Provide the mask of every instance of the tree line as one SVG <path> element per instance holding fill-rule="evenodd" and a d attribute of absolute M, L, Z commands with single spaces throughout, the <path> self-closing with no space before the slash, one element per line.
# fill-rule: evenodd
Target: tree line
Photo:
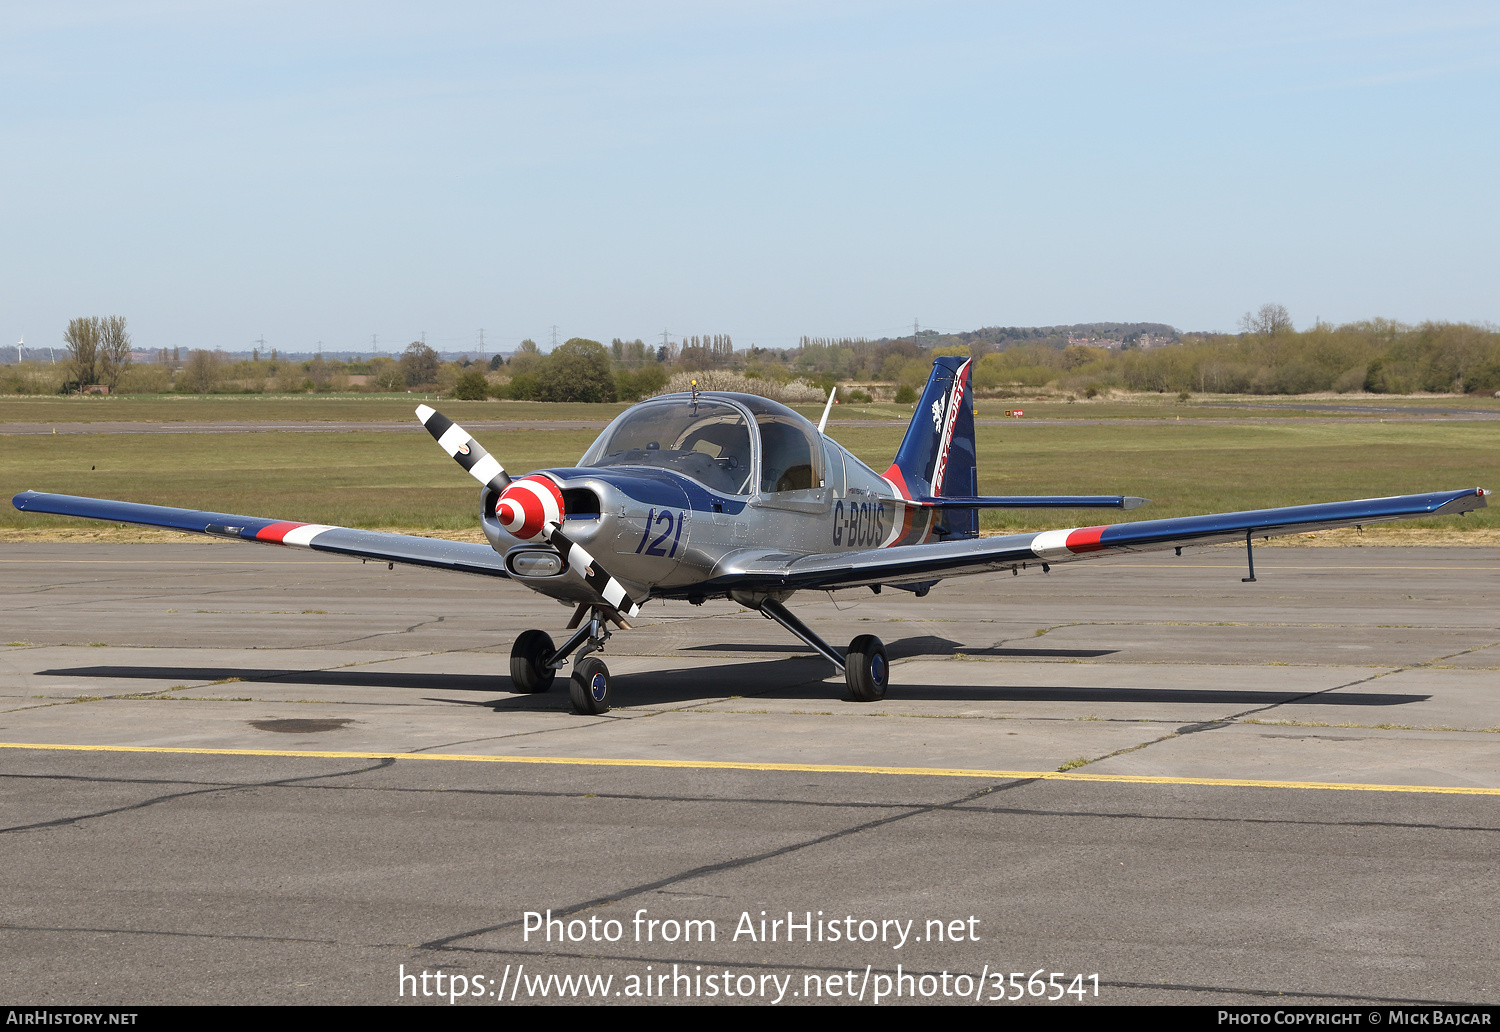
<path fill-rule="evenodd" d="M 729 334 L 705 334 L 655 346 L 616 338 L 609 344 L 575 337 L 545 354 L 534 341 L 524 340 L 508 360 L 444 362 L 426 343 L 414 342 L 399 356 L 350 361 L 288 360 L 277 355 L 240 360 L 206 349 L 158 351 L 156 361 L 131 363 L 131 337 L 122 316 L 71 319 L 63 336 L 70 357 L 65 365 L 25 363 L 0 367 L 0 393 L 72 393 L 96 384 L 133 393 L 295 393 L 341 391 L 421 391 L 456 397 L 554 401 L 632 401 L 659 391 L 673 375 L 715 369 L 781 385 L 800 380 L 826 391 L 836 383 L 863 385 L 888 398 L 884 384 L 904 395 L 924 384 L 935 354 L 961 354 L 975 358 L 974 385 L 989 393 L 1048 388 L 1091 397 L 1109 389 L 1209 393 L 1300 394 L 1313 392 L 1460 393 L 1500 391 L 1500 327 L 1440 321 L 1411 325 L 1380 319 L 1296 329 L 1280 305 L 1266 305 L 1242 318 L 1238 334 L 1183 334 L 1161 323 L 1103 323 L 1037 328 L 1033 335 L 1007 329 L 976 331 L 966 343 L 956 334 L 890 339 L 803 337 L 794 348 L 735 348 Z M 1112 333 L 1111 347 L 1068 342 L 1059 334 Z M 1147 336 L 1165 346 L 1139 347 Z"/>
<path fill-rule="evenodd" d="M 1024 344 L 982 357 L 975 368 L 975 384 L 981 389 L 1049 386 L 1085 393 L 1111 388 L 1139 391 L 1250 394 L 1302 394 L 1318 392 L 1432 393 L 1471 393 L 1500 391 L 1500 329 L 1464 323 L 1429 322 L 1414 326 L 1378 319 L 1335 326 L 1322 322 L 1300 332 L 1287 323 L 1233 335 L 1185 338 L 1180 344 L 1146 350 L 1120 351 L 1076 345 L 1059 348 Z"/>

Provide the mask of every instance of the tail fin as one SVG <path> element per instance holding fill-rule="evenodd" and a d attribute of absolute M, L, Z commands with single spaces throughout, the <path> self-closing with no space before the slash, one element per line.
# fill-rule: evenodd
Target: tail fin
<path fill-rule="evenodd" d="M 911 423 L 891 467 L 883 475 L 905 498 L 970 497 L 977 495 L 977 460 L 972 394 L 970 387 L 971 359 L 947 356 L 937 358 Z M 970 538 L 978 535 L 977 511 L 959 509 L 945 512 L 946 538 Z"/>

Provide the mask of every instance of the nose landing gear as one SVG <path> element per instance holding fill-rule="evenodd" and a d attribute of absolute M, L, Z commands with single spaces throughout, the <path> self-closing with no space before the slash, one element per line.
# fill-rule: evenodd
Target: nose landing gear
<path fill-rule="evenodd" d="M 609 710 L 611 683 L 610 674 L 605 663 L 596 657 L 590 656 L 581 659 L 575 664 L 570 683 L 570 697 L 575 713 L 588 715 L 601 714 Z"/>
<path fill-rule="evenodd" d="M 510 663 L 510 671 L 513 687 L 516 692 L 529 694 L 545 692 L 551 689 L 557 670 L 547 664 L 555 652 L 552 640 L 546 632 L 532 629 L 520 634 L 513 644 Z"/>
<path fill-rule="evenodd" d="M 570 698 L 575 712 L 586 715 L 596 715 L 608 712 L 611 695 L 611 679 L 606 663 L 591 654 L 600 651 L 611 636 L 606 622 L 613 620 L 625 626 L 618 616 L 601 607 L 592 607 L 573 635 L 559 648 L 554 650 L 550 636 L 539 630 L 524 631 L 514 642 L 511 655 L 511 673 L 514 690 L 523 693 L 540 693 L 550 689 L 557 673 L 573 658 L 574 667 L 570 683 Z M 582 620 L 583 606 L 575 620 Z"/>

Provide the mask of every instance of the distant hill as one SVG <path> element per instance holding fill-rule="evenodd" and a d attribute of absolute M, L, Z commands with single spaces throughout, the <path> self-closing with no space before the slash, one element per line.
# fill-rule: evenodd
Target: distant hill
<path fill-rule="evenodd" d="M 1022 344 L 1042 344 L 1061 348 L 1067 346 L 1070 340 L 1100 340 L 1133 341 L 1148 333 L 1156 343 L 1169 343 L 1179 339 L 1179 330 L 1167 324 L 1144 322 L 1094 322 L 1080 324 L 1032 327 L 986 327 L 975 330 L 948 335 L 948 340 L 955 344 L 971 345 L 980 342 L 989 344 L 994 351 Z M 925 346 L 941 346 L 918 340 Z"/>

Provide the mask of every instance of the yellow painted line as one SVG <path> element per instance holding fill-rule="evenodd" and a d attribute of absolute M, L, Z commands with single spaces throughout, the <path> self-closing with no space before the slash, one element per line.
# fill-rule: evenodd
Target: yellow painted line
<path fill-rule="evenodd" d="M 1113 783 L 1388 792 L 1500 796 L 1500 788 L 1404 785 L 1178 777 L 1041 771 L 1019 771 L 961 768 L 938 768 L 827 764 L 768 763 L 733 761 L 526 756 L 364 751 L 279 750 L 0 742 L 0 748 L 45 751 L 64 751 L 344 759 L 389 759 L 542 765 L 731 770 L 867 774 L 1017 780 L 1044 780 Z"/>

